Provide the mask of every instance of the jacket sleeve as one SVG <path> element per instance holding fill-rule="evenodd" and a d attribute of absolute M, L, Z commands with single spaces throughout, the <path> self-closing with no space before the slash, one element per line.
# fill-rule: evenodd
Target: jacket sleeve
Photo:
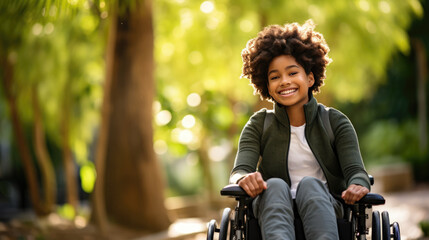
<path fill-rule="evenodd" d="M 369 178 L 364 166 L 361 154 L 358 140 L 357 135 L 353 126 L 351 122 L 344 114 L 337 110 L 333 110 L 335 111 L 330 111 L 330 121 L 332 125 L 335 136 L 335 146 L 339 162 L 341 166 L 342 171 L 346 181 L 347 187 L 353 184 L 364 186 L 370 190 L 371 188 Z"/>
<path fill-rule="evenodd" d="M 257 166 L 260 154 L 260 149 L 261 139 L 263 128 L 263 124 L 265 117 L 266 113 L 266 109 L 263 109 L 252 116 L 246 124 L 243 129 L 241 133 L 238 146 L 238 150 L 236 156 L 234 164 L 234 168 L 232 170 L 230 178 L 230 183 L 235 183 L 239 180 L 245 175 L 252 172 L 256 171 Z"/>

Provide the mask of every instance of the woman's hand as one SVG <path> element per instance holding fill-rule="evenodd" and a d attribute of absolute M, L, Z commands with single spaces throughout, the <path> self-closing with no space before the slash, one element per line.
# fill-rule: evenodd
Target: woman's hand
<path fill-rule="evenodd" d="M 345 203 L 351 205 L 365 196 L 369 191 L 367 188 L 360 185 L 351 184 L 342 194 L 342 199 L 345 200 Z"/>
<path fill-rule="evenodd" d="M 252 197 L 253 198 L 260 194 L 261 193 L 267 188 L 267 184 L 266 183 L 259 172 L 255 172 L 245 175 L 240 181 L 239 179 L 238 185 L 244 189 L 248 195 Z"/>

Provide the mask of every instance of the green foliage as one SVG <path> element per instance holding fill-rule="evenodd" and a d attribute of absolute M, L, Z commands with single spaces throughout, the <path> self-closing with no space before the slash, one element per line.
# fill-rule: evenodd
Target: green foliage
<path fill-rule="evenodd" d="M 83 191 L 84 191 L 87 193 L 92 193 L 95 184 L 96 176 L 95 165 L 91 162 L 87 161 L 86 163 L 81 166 L 80 171 L 80 178 L 82 182 L 82 184 L 81 186 Z"/>
<path fill-rule="evenodd" d="M 1 23 L 0 24 L 0 35 L 2 36 L 0 39 L 1 46 L 0 50 L 2 55 L 7 54 L 7 51 L 16 47 L 20 45 L 22 40 L 22 33 L 26 31 L 31 26 L 29 25 L 33 23 L 41 18 L 41 12 L 45 3 L 44 1 L 31 0 L 27 1 L 19 1 L 8 0 L 0 2 L 0 9 L 2 9 L 0 16 Z M 19 16 L 20 21 L 16 21 Z"/>
<path fill-rule="evenodd" d="M 420 227 L 423 233 L 424 238 L 425 237 L 429 237 L 429 221 L 427 220 L 423 221 L 422 220 L 419 224 Z"/>
<path fill-rule="evenodd" d="M 418 113 L 418 106 L 416 93 L 417 89 L 417 83 L 416 58 L 414 53 L 417 49 L 413 49 L 409 55 L 401 53 L 395 54 L 390 60 L 386 73 L 387 77 L 387 81 L 374 90 L 374 94 L 369 96 L 362 101 L 356 104 L 343 104 L 339 107 L 347 114 L 354 124 L 360 138 L 361 145 L 364 161 L 372 165 L 383 164 L 395 162 L 405 162 L 410 163 L 413 168 L 414 177 L 416 181 L 429 181 L 429 176 L 426 170 L 429 166 L 429 146 L 420 150 L 419 134 L 422 134 L 416 121 Z M 429 34 L 426 30 L 429 19 L 426 15 L 424 18 L 414 20 L 409 30 L 408 29 L 410 39 L 422 41 L 426 48 L 426 55 L 429 55 Z M 429 10 L 427 2 L 421 2 L 425 12 Z M 426 84 L 426 94 L 429 90 L 429 85 Z M 425 105 L 427 109 L 428 98 Z"/>
<path fill-rule="evenodd" d="M 201 184 L 202 174 L 199 168 L 198 163 L 198 157 L 195 153 L 191 153 L 184 157 L 180 158 L 175 157 L 166 155 L 165 157 L 170 159 L 163 159 L 169 163 L 164 165 L 167 176 L 168 186 L 169 186 L 167 194 L 170 196 L 174 196 L 189 195 L 194 194 L 202 189 L 203 185 Z M 170 161 L 171 159 L 175 159 L 174 161 Z"/>
<path fill-rule="evenodd" d="M 102 95 L 102 86 L 104 74 L 104 63 L 103 56 L 104 46 L 103 29 L 98 28 L 102 19 L 98 16 L 94 16 L 84 1 L 57 1 L 1 1 L 2 9 L 6 9 L 0 16 L 0 34 L 8 37 L 2 37 L 0 54 L 7 57 L 14 67 L 13 90 L 17 97 L 19 112 L 24 125 L 32 127 L 34 119 L 32 107 L 31 90 L 35 86 L 41 106 L 42 116 L 48 141 L 52 140 L 59 147 L 62 143 L 62 119 L 67 118 L 70 125 L 70 134 L 69 138 L 70 146 L 78 163 L 87 167 L 89 159 L 89 148 L 94 138 L 94 134 L 98 126 Z M 84 189 L 89 191 L 93 188 L 88 185 L 95 182 L 87 170 L 86 172 L 87 180 L 83 181 Z M 5 134 L 9 131 L 2 131 L 1 135 Z"/>
<path fill-rule="evenodd" d="M 401 124 L 394 121 L 377 121 L 371 125 L 366 134 L 361 139 L 361 146 L 363 157 L 368 165 L 387 164 L 398 162 L 407 162 L 411 163 L 423 160 L 424 152 L 420 151 L 419 146 L 419 141 L 418 124 L 414 121 L 408 121 Z"/>
<path fill-rule="evenodd" d="M 76 215 L 75 209 L 69 204 L 65 204 L 58 209 L 58 213 L 64 218 L 69 220 L 73 220 Z"/>

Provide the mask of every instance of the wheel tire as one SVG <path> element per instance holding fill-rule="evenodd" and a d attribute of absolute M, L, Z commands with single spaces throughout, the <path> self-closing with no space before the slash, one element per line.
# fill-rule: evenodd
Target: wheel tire
<path fill-rule="evenodd" d="M 223 212 L 222 217 L 220 224 L 219 239 L 220 240 L 225 240 L 227 239 L 229 223 L 230 221 L 230 215 L 231 209 L 229 208 L 225 208 Z"/>
<path fill-rule="evenodd" d="M 215 221 L 214 219 L 210 221 L 208 225 L 207 238 L 207 240 L 212 240 L 214 239 L 214 235 L 216 228 L 216 219 Z"/>
<path fill-rule="evenodd" d="M 373 211 L 372 214 L 372 228 L 371 239 L 374 240 L 381 240 L 381 232 L 380 219 L 380 215 L 379 211 Z"/>
<path fill-rule="evenodd" d="M 393 225 L 393 239 L 395 240 L 399 240 L 401 239 L 400 232 L 400 228 L 398 223 L 396 222 L 394 222 Z"/>
<path fill-rule="evenodd" d="M 382 214 L 382 230 L 383 240 L 390 240 L 391 238 L 390 224 L 389 215 L 387 211 L 383 211 Z"/>

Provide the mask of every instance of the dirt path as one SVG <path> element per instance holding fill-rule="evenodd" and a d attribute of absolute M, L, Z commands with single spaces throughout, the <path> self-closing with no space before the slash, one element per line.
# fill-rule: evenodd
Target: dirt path
<path fill-rule="evenodd" d="M 401 239 L 406 240 L 417 239 L 423 235 L 418 224 L 424 220 L 429 221 L 429 185 L 416 187 L 415 189 L 408 191 L 393 193 L 382 193 L 382 194 L 386 200 L 386 204 L 382 206 L 375 206 L 373 210 L 386 211 L 390 212 L 389 213 L 391 223 L 395 221 L 399 223 L 401 232 Z"/>
<path fill-rule="evenodd" d="M 384 211 L 388 211 L 391 222 L 397 221 L 400 226 L 402 240 L 414 240 L 419 239 L 422 235 L 422 231 L 420 230 L 419 223 L 424 220 L 429 221 L 429 185 L 415 187 L 411 190 L 407 191 L 392 193 L 380 193 L 386 200 L 386 204 L 381 206 L 374 206 L 373 210 Z M 87 227 L 84 229 L 77 229 L 75 228 L 67 229 L 66 225 L 59 225 L 53 229 L 47 229 L 41 228 L 40 222 L 34 226 L 34 224 L 28 224 L 29 221 L 22 221 L 15 220 L 7 224 L 0 222 L 0 239 L 32 239 L 43 234 L 50 233 L 48 239 L 86 239 L 90 240 L 99 238 L 93 229 Z M 169 230 L 161 233 L 148 236 L 143 236 L 137 233 L 127 236 L 124 232 L 111 230 L 116 234 L 111 234 L 109 239 L 157 240 L 162 240 L 166 239 L 173 240 L 202 240 L 206 239 L 206 225 L 209 219 L 190 218 L 188 219 L 180 219 L 174 224 L 170 226 Z M 215 213 L 208 214 L 214 218 L 220 218 L 220 211 L 217 217 Z M 27 220 L 32 218 L 26 217 Z"/>

